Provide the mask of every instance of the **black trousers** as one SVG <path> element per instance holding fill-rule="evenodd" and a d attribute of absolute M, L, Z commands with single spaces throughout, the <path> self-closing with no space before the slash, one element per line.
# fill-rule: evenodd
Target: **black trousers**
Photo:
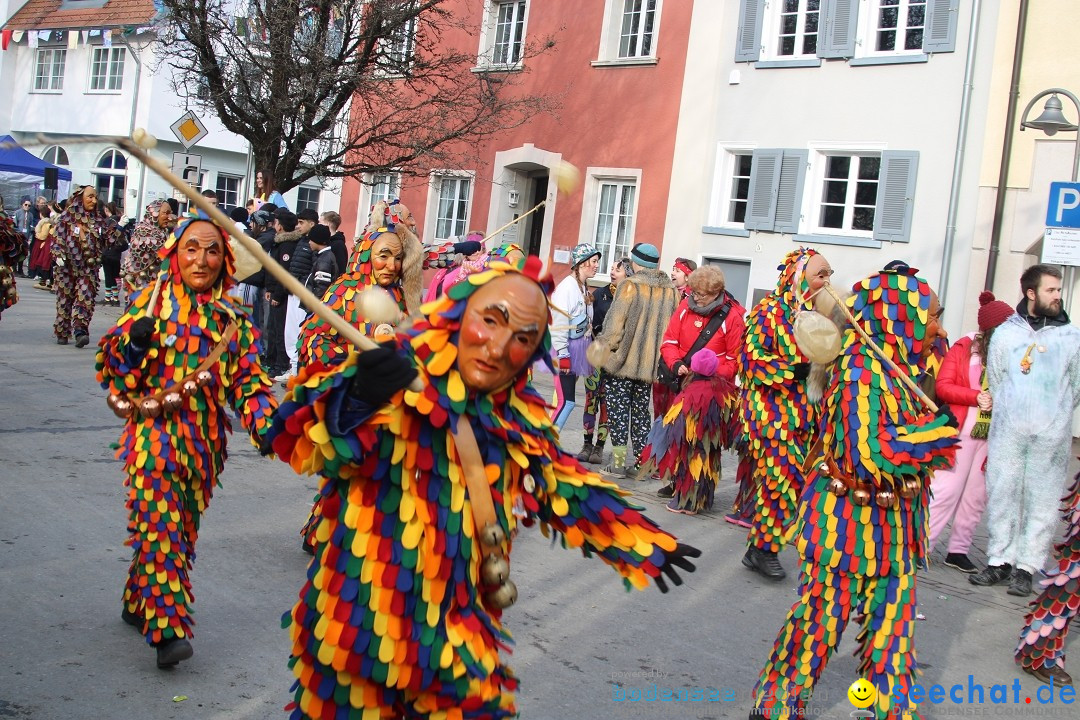
<path fill-rule="evenodd" d="M 287 308 L 287 303 L 283 301 L 276 305 L 266 303 L 270 306 L 265 331 L 267 352 L 266 366 L 267 370 L 283 371 L 291 365 L 285 347 L 284 336 Z"/>
<path fill-rule="evenodd" d="M 115 259 L 104 257 L 102 259 L 102 266 L 104 274 L 104 283 L 106 288 L 111 289 L 116 287 L 118 278 L 120 273 L 121 263 L 120 259 Z"/>

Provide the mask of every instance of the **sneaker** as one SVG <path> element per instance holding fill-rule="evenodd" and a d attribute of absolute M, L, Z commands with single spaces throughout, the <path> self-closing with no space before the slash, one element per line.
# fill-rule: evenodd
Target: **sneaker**
<path fill-rule="evenodd" d="M 604 456 L 604 445 L 601 443 L 594 446 L 590 457 L 588 463 L 598 465 L 602 464 Z"/>
<path fill-rule="evenodd" d="M 673 498 L 675 491 L 675 487 L 674 483 L 672 483 L 662 487 L 657 491 L 657 495 L 662 498 Z"/>
<path fill-rule="evenodd" d="M 273 378 L 273 382 L 286 383 L 292 378 L 296 376 L 296 370 L 290 367 L 285 371 L 279 375 Z"/>
<path fill-rule="evenodd" d="M 1032 593 L 1032 574 L 1019 568 L 1018 568 L 1013 571 L 1007 593 L 1014 596 L 1027 597 Z"/>
<path fill-rule="evenodd" d="M 749 569 L 755 570 L 768 579 L 778 581 L 786 578 L 786 573 L 778 560 L 777 553 L 750 546 L 742 560 L 742 564 Z"/>
<path fill-rule="evenodd" d="M 609 463 L 601 468 L 601 472 L 609 475 L 613 475 L 617 477 L 626 475 L 626 468 L 622 465 L 616 465 L 614 458 Z"/>
<path fill-rule="evenodd" d="M 1009 563 L 997 566 L 989 565 L 980 572 L 969 577 L 969 582 L 975 585 L 982 586 L 990 586 L 1002 584 L 1009 580 L 1012 573 L 1012 567 Z"/>
<path fill-rule="evenodd" d="M 1045 666 L 1038 668 L 1022 666 L 1022 670 L 1047 684 L 1051 684 L 1056 687 L 1073 686 L 1073 681 L 1070 675 L 1061 667 L 1057 665 Z"/>
<path fill-rule="evenodd" d="M 625 477 L 632 479 L 639 479 L 641 466 L 638 462 L 633 465 L 629 465 L 625 467 Z"/>
<path fill-rule="evenodd" d="M 977 572 L 977 567 L 971 561 L 966 554 L 958 553 L 948 553 L 945 559 L 944 564 L 961 572 L 969 574 L 973 574 Z"/>
<path fill-rule="evenodd" d="M 724 515 L 724 520 L 729 523 L 744 528 L 751 528 L 751 523 L 743 518 L 742 516 L 734 512 Z"/>
<path fill-rule="evenodd" d="M 692 516 L 697 515 L 697 511 L 692 509 L 685 509 L 680 506 L 679 501 L 673 498 L 669 502 L 666 506 L 667 510 L 674 513 L 688 515 Z"/>
<path fill-rule="evenodd" d="M 175 666 L 181 661 L 191 658 L 193 654 L 193 650 L 189 641 L 185 638 L 173 638 L 156 646 L 157 660 L 157 664 L 158 668 L 167 668 Z"/>

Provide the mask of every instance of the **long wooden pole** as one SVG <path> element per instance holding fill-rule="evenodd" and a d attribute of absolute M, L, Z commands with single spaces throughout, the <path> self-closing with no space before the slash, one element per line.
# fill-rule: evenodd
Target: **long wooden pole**
<path fill-rule="evenodd" d="M 496 236 L 512 225 L 516 224 L 526 217 L 539 209 L 546 204 L 547 200 L 542 200 L 531 209 L 515 218 L 509 222 L 489 233 L 484 239 L 485 244 L 492 238 Z"/>

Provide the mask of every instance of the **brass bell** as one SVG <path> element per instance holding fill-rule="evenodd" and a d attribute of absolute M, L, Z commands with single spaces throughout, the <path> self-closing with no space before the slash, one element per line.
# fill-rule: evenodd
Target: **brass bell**
<path fill-rule="evenodd" d="M 877 491 L 875 499 L 878 506 L 882 508 L 890 508 L 894 506 L 896 501 L 896 495 L 892 490 L 886 489 L 882 489 Z"/>
<path fill-rule="evenodd" d="M 535 480 L 531 474 L 525 474 L 522 480 L 522 487 L 526 492 L 531 494 L 535 491 L 536 485 Z"/>
<path fill-rule="evenodd" d="M 920 480 L 916 477 L 909 477 L 904 480 L 903 487 L 906 492 L 910 493 L 910 497 L 916 496 L 921 490 L 921 485 Z"/>
<path fill-rule="evenodd" d="M 169 412 L 173 412 L 181 408 L 184 403 L 184 399 L 180 392 L 170 391 L 164 396 L 162 401 L 165 411 Z"/>
<path fill-rule="evenodd" d="M 119 418 L 126 419 L 132 415 L 134 408 L 133 404 L 126 396 L 114 394 L 110 394 L 107 399 L 107 403 L 110 408 Z"/>
<path fill-rule="evenodd" d="M 518 594 L 516 586 L 512 581 L 508 580 L 497 589 L 485 595 L 485 600 L 490 604 L 498 608 L 506 608 L 511 606 L 516 602 Z"/>
<path fill-rule="evenodd" d="M 484 527 L 481 531 L 480 536 L 480 541 L 485 545 L 489 547 L 496 547 L 500 546 L 505 542 L 506 538 L 504 530 L 497 522 L 493 522 Z"/>
<path fill-rule="evenodd" d="M 852 500 L 855 505 L 862 507 L 869 505 L 871 497 L 870 491 L 864 486 L 860 486 L 853 491 L 852 496 Z"/>
<path fill-rule="evenodd" d="M 196 394 L 200 387 L 196 381 L 191 379 L 188 379 L 183 382 L 181 386 L 181 391 L 185 397 L 190 397 Z"/>
<path fill-rule="evenodd" d="M 828 464 L 824 462 L 822 462 L 818 465 L 817 470 L 820 475 L 824 477 L 831 477 L 829 469 Z"/>
<path fill-rule="evenodd" d="M 211 383 L 213 379 L 213 374 L 208 370 L 201 370 L 196 376 L 195 380 L 199 387 L 205 387 Z"/>
<path fill-rule="evenodd" d="M 156 398 L 148 397 L 142 401 L 139 407 L 140 414 L 145 418 L 158 418 L 162 412 L 162 405 Z"/>
<path fill-rule="evenodd" d="M 829 482 L 827 487 L 829 492 L 838 497 L 846 495 L 848 491 L 846 484 L 841 480 L 837 478 L 833 478 Z"/>
<path fill-rule="evenodd" d="M 491 554 L 486 557 L 481 565 L 480 572 L 482 582 L 486 585 L 500 585 L 504 584 L 508 577 L 509 569 L 509 564 L 503 556 L 496 554 Z"/>

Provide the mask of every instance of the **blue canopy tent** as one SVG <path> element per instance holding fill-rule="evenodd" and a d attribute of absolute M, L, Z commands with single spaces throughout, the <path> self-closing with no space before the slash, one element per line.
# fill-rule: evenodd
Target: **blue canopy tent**
<path fill-rule="evenodd" d="M 34 196 L 42 194 L 46 168 L 56 168 L 58 179 L 58 197 L 66 197 L 70 189 L 72 174 L 70 170 L 49 163 L 35 156 L 23 148 L 9 135 L 2 135 L 0 139 L 0 192 L 10 213 L 17 205 L 22 196 Z"/>

